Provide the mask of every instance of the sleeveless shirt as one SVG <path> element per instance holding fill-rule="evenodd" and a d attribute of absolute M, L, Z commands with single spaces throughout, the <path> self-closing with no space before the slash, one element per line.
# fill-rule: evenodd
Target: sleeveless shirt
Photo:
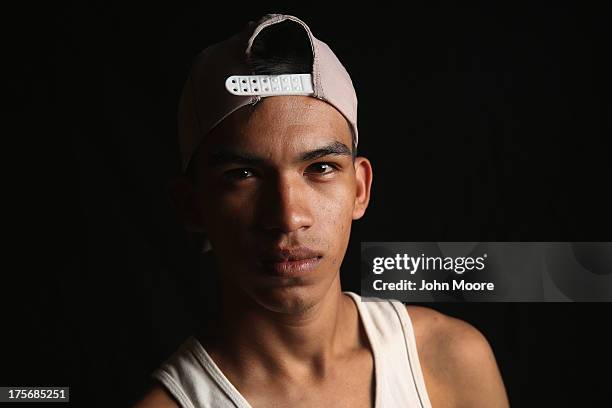
<path fill-rule="evenodd" d="M 405 305 L 398 301 L 361 296 L 349 291 L 344 291 L 356 304 L 359 315 L 372 349 L 374 362 L 375 400 L 374 408 L 432 408 L 426 389 L 417 351 L 413 326 Z M 160 382 L 177 401 L 181 408 L 252 408 L 248 402 L 222 372 L 198 340 L 192 335 L 157 369 L 151 374 L 153 378 Z"/>

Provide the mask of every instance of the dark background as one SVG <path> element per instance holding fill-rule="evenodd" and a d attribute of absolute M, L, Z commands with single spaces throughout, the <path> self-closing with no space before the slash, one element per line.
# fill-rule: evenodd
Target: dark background
<path fill-rule="evenodd" d="M 206 46 L 229 37 L 251 20 L 269 12 L 292 13 L 305 21 L 317 37 L 330 45 L 350 72 L 359 98 L 360 153 L 370 158 L 375 170 L 372 203 L 365 218 L 356 222 L 342 274 L 344 290 L 359 291 L 359 245 L 361 241 L 610 241 L 610 138 L 612 131 L 610 40 L 610 13 L 604 8 L 560 4 L 552 8 L 503 5 L 469 8 L 449 4 L 427 7 L 412 4 L 399 9 L 371 4 L 336 12 L 326 4 L 297 8 L 252 1 L 257 6 L 202 2 L 190 4 L 134 5 L 95 2 L 47 9 L 32 5 L 5 12 L 5 66 L 12 70 L 7 78 L 9 105 L 4 137 L 6 244 L 2 291 L 3 320 L 0 386 L 71 386 L 72 406 L 128 406 L 146 389 L 149 373 L 194 330 L 207 295 L 200 270 L 206 269 L 175 217 L 166 196 L 166 181 L 179 170 L 176 124 L 176 103 L 193 57 Z M 429 305 L 473 324 L 487 336 L 495 353 L 513 406 L 608 406 L 609 367 L 611 354 L 610 304 L 449 303 Z"/>

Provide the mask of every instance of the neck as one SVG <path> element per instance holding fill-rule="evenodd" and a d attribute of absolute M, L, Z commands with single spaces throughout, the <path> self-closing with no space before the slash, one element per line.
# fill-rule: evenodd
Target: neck
<path fill-rule="evenodd" d="M 216 342 L 207 344 L 215 360 L 223 360 L 234 371 L 249 373 L 266 371 L 270 374 L 282 373 L 290 377 L 305 375 L 323 376 L 326 369 L 334 358 L 355 347 L 359 340 L 358 325 L 358 315 L 352 301 L 342 294 L 338 273 L 329 287 L 322 295 L 306 294 L 308 289 L 297 295 L 299 307 L 290 307 L 282 311 L 272 310 L 259 303 L 246 293 L 220 281 L 219 318 L 214 321 L 214 332 L 218 334 Z"/>

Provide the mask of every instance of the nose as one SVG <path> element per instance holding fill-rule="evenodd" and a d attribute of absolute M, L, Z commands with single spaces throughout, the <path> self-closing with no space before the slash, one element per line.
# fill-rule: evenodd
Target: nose
<path fill-rule="evenodd" d="M 308 193 L 308 185 L 297 175 L 280 175 L 268 181 L 262 192 L 260 199 L 260 220 L 262 228 L 267 232 L 278 233 L 289 233 L 310 227 L 313 223 L 313 215 L 311 209 L 313 204 Z"/>

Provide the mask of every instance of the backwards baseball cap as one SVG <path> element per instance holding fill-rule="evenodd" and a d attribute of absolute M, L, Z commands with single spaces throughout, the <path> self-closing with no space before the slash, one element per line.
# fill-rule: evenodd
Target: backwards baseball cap
<path fill-rule="evenodd" d="M 230 114 L 244 106 L 257 103 L 261 98 L 282 95 L 308 95 L 326 102 L 336 108 L 347 120 L 353 133 L 353 140 L 356 148 L 358 139 L 357 122 L 357 97 L 349 74 L 328 45 L 314 37 L 308 26 L 301 20 L 294 16 L 281 14 L 267 14 L 257 22 L 250 21 L 241 32 L 224 41 L 212 45 L 201 51 L 196 57 L 183 88 L 179 104 L 178 121 L 178 135 L 182 166 L 182 171 L 185 172 L 202 138 Z M 252 75 L 248 62 L 255 39 L 264 30 L 274 25 L 285 21 L 294 23 L 302 28 L 310 43 L 313 63 L 310 72 L 298 73 L 293 72 L 276 75 Z"/>

